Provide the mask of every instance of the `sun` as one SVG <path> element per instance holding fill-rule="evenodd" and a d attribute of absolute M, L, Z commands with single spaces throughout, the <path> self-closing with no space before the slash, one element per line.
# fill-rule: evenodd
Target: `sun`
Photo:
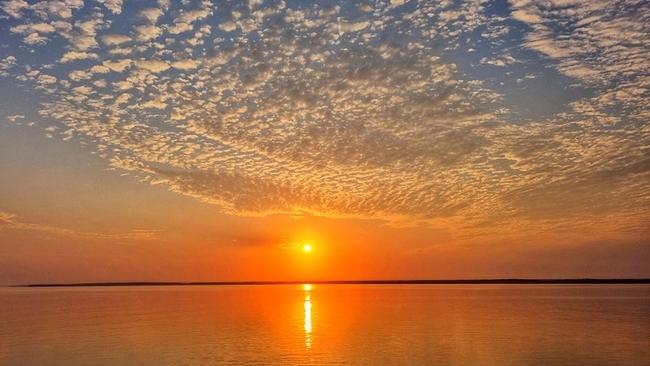
<path fill-rule="evenodd" d="M 308 253 L 312 251 L 312 249 L 313 249 L 311 244 L 307 243 L 303 245 L 303 248 L 302 248 L 304 252 Z"/>

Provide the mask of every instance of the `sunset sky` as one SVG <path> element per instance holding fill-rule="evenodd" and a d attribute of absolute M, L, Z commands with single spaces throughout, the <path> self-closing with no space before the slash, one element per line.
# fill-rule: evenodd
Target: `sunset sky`
<path fill-rule="evenodd" d="M 164 281 L 550 277 L 650 277 L 650 6 L 643 0 L 384 1 L 244 1 L 0 0 L 0 283 L 156 280 Z"/>

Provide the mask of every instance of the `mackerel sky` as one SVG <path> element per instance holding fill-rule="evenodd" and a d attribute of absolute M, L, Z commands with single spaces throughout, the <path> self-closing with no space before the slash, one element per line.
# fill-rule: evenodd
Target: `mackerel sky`
<path fill-rule="evenodd" d="M 81 212 L 95 200 L 92 190 L 107 200 L 145 202 L 141 195 L 159 195 L 164 202 L 195 201 L 226 217 L 250 220 L 281 216 L 304 216 L 351 222 L 371 222 L 397 230 L 417 227 L 443 234 L 430 241 L 451 245 L 513 241 L 543 247 L 571 241 L 589 246 L 634 247 L 620 263 L 648 258 L 650 230 L 650 7 L 646 1 L 513 0 L 509 1 L 234 1 L 8 0 L 0 3 L 0 168 L 8 178 L 0 187 L 0 231 L 99 239 L 148 240 L 170 229 L 159 222 L 144 219 L 105 228 L 80 214 L 63 221 L 52 206 L 40 214 L 32 197 L 58 196 L 51 202 L 76 201 L 60 209 Z M 187 215 L 200 215 L 190 208 Z"/>

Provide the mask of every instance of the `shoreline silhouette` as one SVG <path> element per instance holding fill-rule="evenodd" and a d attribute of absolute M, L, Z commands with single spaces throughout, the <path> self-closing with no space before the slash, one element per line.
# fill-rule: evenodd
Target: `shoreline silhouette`
<path fill-rule="evenodd" d="M 650 284 L 650 278 L 580 278 L 546 279 L 508 278 L 504 279 L 442 279 L 438 280 L 428 279 L 413 279 L 399 280 L 395 279 L 381 280 L 336 280 L 272 281 L 208 281 L 194 282 L 172 281 L 131 281 L 109 282 L 63 283 L 44 283 L 12 285 L 6 287 L 106 287 L 133 286 L 233 286 L 256 285 L 278 285 L 317 284 L 329 285 L 333 284 L 344 285 L 364 284 L 369 285 L 385 285 L 389 284 L 408 285 L 424 285 L 428 284 L 435 285 L 459 285 L 466 284 L 470 285 L 483 284 L 541 284 L 613 284 Z"/>

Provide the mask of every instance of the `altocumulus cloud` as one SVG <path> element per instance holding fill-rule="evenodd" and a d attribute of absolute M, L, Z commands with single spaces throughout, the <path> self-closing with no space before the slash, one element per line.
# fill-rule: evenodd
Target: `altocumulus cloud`
<path fill-rule="evenodd" d="M 204 1 L 173 2 L 71 1 L 44 1 L 33 4 L 14 0 L 1 3 L 11 33 L 3 33 L 2 42 L 21 46 L 2 48 L 0 77 L 13 78 L 24 87 L 38 87 L 45 97 L 39 112 L 63 137 L 89 144 L 113 167 L 128 171 L 144 180 L 217 205 L 232 214 L 254 215 L 301 210 L 321 215 L 378 218 L 400 222 L 437 221 L 478 229 L 497 224 L 541 230 L 557 227 L 624 224 L 629 230 L 648 231 L 650 192 L 648 77 L 650 9 L 639 1 L 574 2 L 570 1 L 533 2 L 516 0 L 495 14 L 493 3 L 481 1 L 412 1 L 324 2 L 246 1 L 231 3 Z M 555 114 L 523 119 L 511 101 L 512 91 L 482 77 L 484 71 L 497 66 L 505 77 L 527 64 L 555 69 L 559 89 L 579 84 L 587 92 L 565 99 L 565 109 Z M 538 78 L 523 73 L 516 83 L 533 83 Z M 505 52 L 498 52 L 505 41 L 517 44 Z M 59 54 L 56 64 L 44 56 L 46 52 Z M 29 67 L 26 54 L 12 49 L 34 51 Z"/>

